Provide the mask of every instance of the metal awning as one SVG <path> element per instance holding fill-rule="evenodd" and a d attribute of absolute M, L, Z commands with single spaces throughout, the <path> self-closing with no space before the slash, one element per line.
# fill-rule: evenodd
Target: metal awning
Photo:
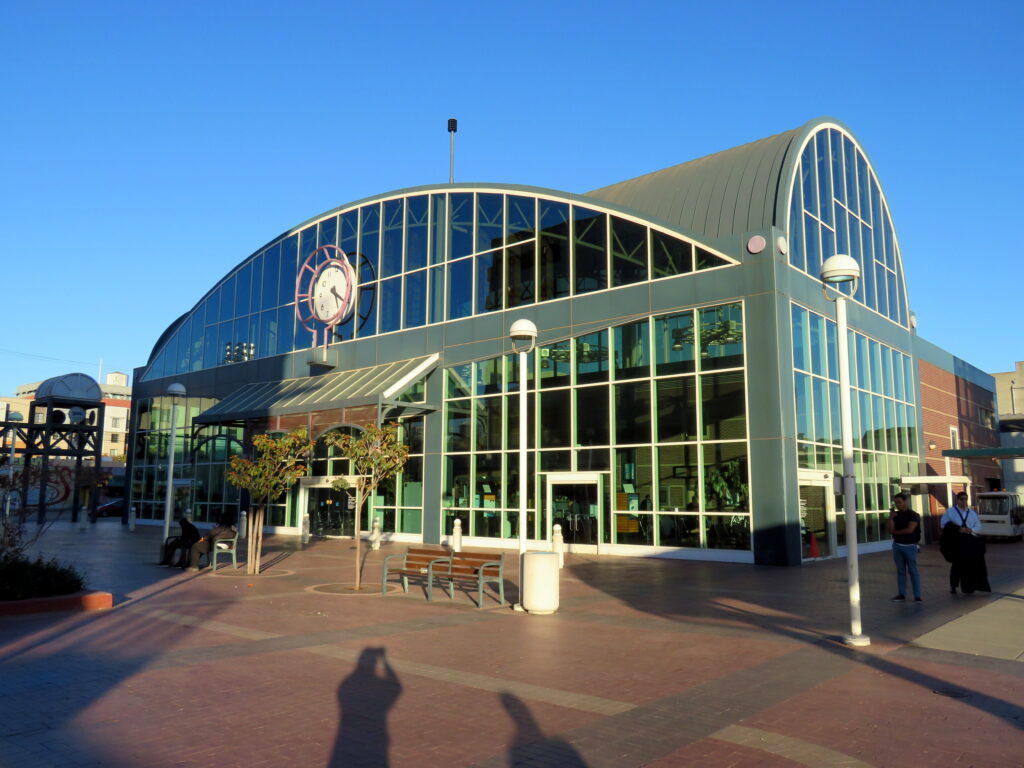
<path fill-rule="evenodd" d="M 195 418 L 194 422 L 200 424 L 219 424 L 234 421 L 371 404 L 390 403 L 412 384 L 435 368 L 439 360 L 439 354 L 331 374 L 279 381 L 247 384 Z"/>
<path fill-rule="evenodd" d="M 999 459 L 1020 458 L 1024 457 L 1024 447 L 1018 446 L 1016 447 L 1007 447 L 976 449 L 948 449 L 941 452 L 942 457 L 971 459 L 974 458 L 995 458 Z"/>

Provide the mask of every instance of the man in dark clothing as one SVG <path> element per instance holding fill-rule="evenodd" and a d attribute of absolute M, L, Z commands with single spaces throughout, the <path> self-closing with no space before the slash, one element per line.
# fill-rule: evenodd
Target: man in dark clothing
<path fill-rule="evenodd" d="M 237 535 L 237 529 L 229 519 L 222 518 L 218 522 L 217 526 L 213 528 L 208 536 L 202 538 L 191 547 L 191 553 L 189 571 L 199 571 L 199 562 L 202 556 L 209 553 L 219 539 L 235 539 Z"/>
<path fill-rule="evenodd" d="M 908 508 L 907 493 L 898 493 L 893 499 L 893 505 L 887 525 L 887 529 L 893 540 L 892 549 L 897 571 L 898 594 L 891 599 L 895 602 L 906 601 L 906 577 L 909 572 L 915 602 L 922 602 L 920 580 L 917 563 L 917 550 L 920 539 L 920 526 L 921 520 L 919 514 Z"/>

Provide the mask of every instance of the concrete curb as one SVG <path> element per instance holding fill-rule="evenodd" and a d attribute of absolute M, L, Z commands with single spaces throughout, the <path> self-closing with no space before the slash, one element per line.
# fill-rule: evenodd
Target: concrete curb
<path fill-rule="evenodd" d="M 50 612 L 71 612 L 104 610 L 112 608 L 112 594 L 107 592 L 84 590 L 74 594 L 42 598 L 35 598 L 11 601 L 0 601 L 0 616 L 23 615 Z"/>

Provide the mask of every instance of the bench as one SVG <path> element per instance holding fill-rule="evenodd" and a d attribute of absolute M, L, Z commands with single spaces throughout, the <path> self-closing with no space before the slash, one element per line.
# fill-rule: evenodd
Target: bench
<path fill-rule="evenodd" d="M 427 600 L 432 602 L 434 580 L 447 581 L 450 599 L 454 599 L 454 585 L 456 581 L 476 583 L 478 592 L 477 606 L 482 608 L 484 583 L 498 583 L 500 603 L 504 605 L 503 554 L 479 553 L 451 553 L 445 550 L 410 547 L 406 552 L 385 557 L 382 584 L 382 595 L 386 594 L 388 574 L 397 574 L 401 576 L 404 591 L 408 592 L 408 577 L 425 580 L 427 591 Z M 401 563 L 390 564 L 394 560 Z"/>

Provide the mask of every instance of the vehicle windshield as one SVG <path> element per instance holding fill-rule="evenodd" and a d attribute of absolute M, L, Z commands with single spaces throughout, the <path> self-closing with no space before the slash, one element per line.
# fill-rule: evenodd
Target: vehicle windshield
<path fill-rule="evenodd" d="M 977 512 L 981 515 L 990 515 L 994 516 L 1001 515 L 1007 515 L 1010 511 L 1010 499 L 1006 497 L 982 497 L 978 499 Z"/>

